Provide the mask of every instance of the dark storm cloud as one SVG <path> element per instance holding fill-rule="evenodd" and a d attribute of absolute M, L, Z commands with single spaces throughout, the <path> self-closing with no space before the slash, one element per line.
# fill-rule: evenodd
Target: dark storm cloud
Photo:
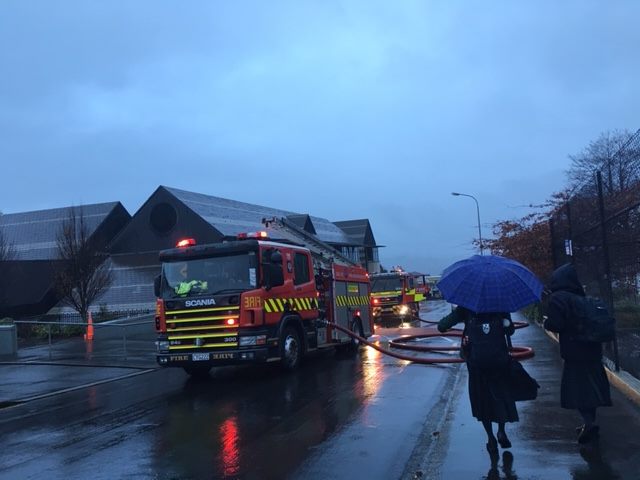
<path fill-rule="evenodd" d="M 0 153 L 7 182 L 0 198 L 0 209 L 8 212 L 121 199 L 133 213 L 159 184 L 338 219 L 370 217 L 385 265 L 403 263 L 406 268 L 434 272 L 456 258 L 473 253 L 470 242 L 475 235 L 475 207 L 470 199 L 450 196 L 452 189 L 477 196 L 486 233 L 494 221 L 526 213 L 508 206 L 540 203 L 563 185 L 568 154 L 578 152 L 604 130 L 619 128 L 637 129 L 639 102 L 633 90 L 640 77 L 634 51 L 640 36 L 636 23 L 640 9 L 636 2 L 314 2 L 3 1 L 0 7 L 0 103 Z"/>

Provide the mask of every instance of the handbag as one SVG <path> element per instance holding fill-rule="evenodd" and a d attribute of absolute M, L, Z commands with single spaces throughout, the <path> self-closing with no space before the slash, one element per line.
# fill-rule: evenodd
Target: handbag
<path fill-rule="evenodd" d="M 509 365 L 509 384 L 514 401 L 524 401 L 536 399 L 538 391 L 540 387 L 536 380 L 528 374 L 528 373 L 520 362 L 512 358 Z"/>

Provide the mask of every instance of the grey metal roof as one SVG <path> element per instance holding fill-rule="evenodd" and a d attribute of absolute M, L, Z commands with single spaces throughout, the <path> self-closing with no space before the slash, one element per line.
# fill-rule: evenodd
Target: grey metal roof
<path fill-rule="evenodd" d="M 359 219 L 355 220 L 341 221 L 332 222 L 346 233 L 355 244 L 367 246 L 376 246 L 375 239 L 373 238 L 373 234 L 370 227 L 370 223 L 368 219 Z"/>
<path fill-rule="evenodd" d="M 168 187 L 163 187 L 224 235 L 235 236 L 239 233 L 263 230 L 262 218 L 285 217 L 303 215 L 298 213 L 252 204 L 237 201 Z M 352 245 L 351 239 L 339 228 L 327 219 L 319 217 L 310 216 L 311 221 L 317 237 L 323 241 L 334 244 L 347 245 Z"/>
<path fill-rule="evenodd" d="M 287 216 L 287 220 L 293 223 L 300 228 L 306 231 L 315 235 L 316 232 L 310 217 L 308 214 L 303 214 L 301 215 L 297 214 Z"/>
<path fill-rule="evenodd" d="M 342 230 L 333 223 L 326 219 L 314 216 L 310 216 L 311 219 L 316 232 L 316 236 L 323 241 L 328 243 L 340 245 L 354 245 L 353 240 Z"/>
<path fill-rule="evenodd" d="M 68 218 L 71 207 L 17 213 L 5 214 L 0 216 L 0 225 L 6 241 L 14 246 L 15 260 L 40 260 L 55 259 L 57 255 L 57 236 L 63 222 Z M 89 233 L 93 233 L 109 214 L 120 202 L 109 202 L 105 203 L 84 205 L 74 207 L 82 210 Z"/>

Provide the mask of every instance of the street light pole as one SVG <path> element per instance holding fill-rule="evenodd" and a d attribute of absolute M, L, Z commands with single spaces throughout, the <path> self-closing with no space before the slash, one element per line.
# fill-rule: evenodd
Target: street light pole
<path fill-rule="evenodd" d="M 455 192 L 450 193 L 454 196 L 463 196 L 471 198 L 475 201 L 477 212 L 477 222 L 479 237 L 480 254 L 483 255 L 483 245 L 481 231 L 480 213 L 478 201 L 477 200 L 474 196 L 467 194 Z"/>

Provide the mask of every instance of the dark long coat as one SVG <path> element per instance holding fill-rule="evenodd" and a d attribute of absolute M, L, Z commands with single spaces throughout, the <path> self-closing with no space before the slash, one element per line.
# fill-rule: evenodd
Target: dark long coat
<path fill-rule="evenodd" d="M 468 388 L 472 414 L 477 420 L 501 423 L 510 422 L 517 422 L 519 418 L 515 402 L 509 381 L 509 374 L 508 367 L 495 369 L 487 369 L 479 368 L 467 362 L 468 374 Z M 441 319 L 438 325 L 438 330 L 444 332 L 456 324 L 474 321 L 475 313 L 463 307 L 458 306 L 452 313 Z M 510 319 L 510 313 L 484 313 L 477 316 L 488 319 L 494 317 L 500 319 L 506 318 Z M 511 321 L 509 327 L 505 328 L 505 334 L 512 335 L 515 330 Z"/>
<path fill-rule="evenodd" d="M 554 271 L 547 289 L 552 292 L 549 298 L 546 312 L 547 317 L 544 323 L 545 329 L 559 334 L 561 356 L 564 360 L 564 366 L 561 384 L 561 407 L 569 409 L 587 410 L 598 407 L 611 405 L 610 390 L 609 383 L 602 362 L 602 347 L 601 343 L 578 341 L 574 337 L 577 327 L 572 298 L 576 295 L 585 296 L 584 291 L 578 279 L 577 273 L 572 264 L 566 264 Z"/>

